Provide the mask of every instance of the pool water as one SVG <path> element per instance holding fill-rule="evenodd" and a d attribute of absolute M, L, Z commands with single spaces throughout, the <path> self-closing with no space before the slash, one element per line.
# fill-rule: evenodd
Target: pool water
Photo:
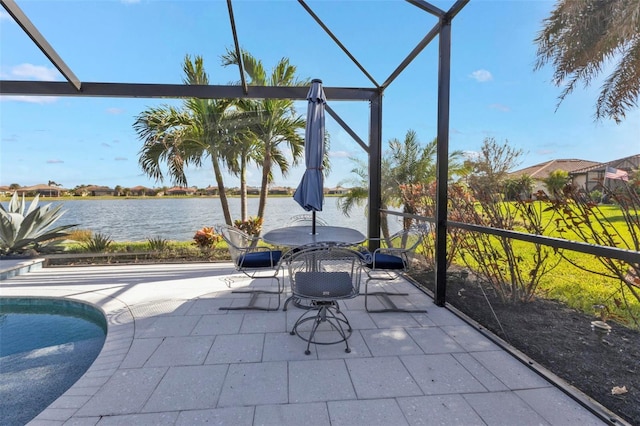
<path fill-rule="evenodd" d="M 102 313 L 89 305 L 67 300 L 55 299 L 13 298 L 0 298 L 0 416 L 2 425 L 23 425 L 35 417 L 77 381 L 95 360 L 103 346 L 106 335 L 106 321 Z"/>

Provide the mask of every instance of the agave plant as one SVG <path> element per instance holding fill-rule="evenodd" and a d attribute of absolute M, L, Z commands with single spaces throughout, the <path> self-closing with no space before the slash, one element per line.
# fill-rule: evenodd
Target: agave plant
<path fill-rule="evenodd" d="M 77 225 L 66 225 L 50 228 L 64 213 L 61 209 L 62 205 L 54 207 L 50 204 L 38 207 L 39 195 L 35 197 L 27 209 L 24 195 L 20 199 L 15 191 L 6 209 L 0 203 L 0 255 L 6 255 L 21 254 L 33 250 L 40 252 L 52 249 L 60 242 L 59 238 L 68 235 L 66 230 Z"/>

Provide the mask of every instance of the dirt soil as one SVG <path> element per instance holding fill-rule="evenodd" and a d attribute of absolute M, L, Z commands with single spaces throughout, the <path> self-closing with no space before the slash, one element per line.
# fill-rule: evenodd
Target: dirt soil
<path fill-rule="evenodd" d="M 463 280 L 453 272 L 447 280 L 447 302 L 561 378 L 633 425 L 640 425 L 640 332 L 611 321 L 606 321 L 612 328 L 609 334 L 592 331 L 591 322 L 600 319 L 573 309 L 553 300 L 537 299 L 532 302 L 513 305 L 502 303 L 490 289 L 484 288 L 484 293 L 478 284 L 469 279 Z M 428 289 L 434 291 L 433 273 L 427 274 L 412 274 L 413 278 Z M 612 394 L 614 387 L 626 388 L 626 393 Z"/>

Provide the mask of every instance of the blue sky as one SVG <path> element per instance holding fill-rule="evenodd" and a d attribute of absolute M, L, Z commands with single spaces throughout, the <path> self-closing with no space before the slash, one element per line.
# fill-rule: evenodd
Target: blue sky
<path fill-rule="evenodd" d="M 592 121 L 599 83 L 587 88 L 580 86 L 555 111 L 561 89 L 551 85 L 552 69 L 548 67 L 534 73 L 535 51 L 533 40 L 554 5 L 552 1 L 502 1 L 472 0 L 453 21 L 451 69 L 450 148 L 477 152 L 485 138 L 492 137 L 524 150 L 521 168 L 556 158 L 576 158 L 595 161 L 607 161 L 640 153 L 640 110 L 631 111 L 623 124 Z M 202 55 L 212 84 L 227 84 L 239 80 L 237 68 L 222 68 L 219 58 L 233 43 L 225 1 L 155 1 L 151 0 L 51 1 L 17 0 L 22 9 L 81 81 L 181 83 L 184 55 Z M 162 186 L 143 175 L 137 161 L 141 144 L 132 128 L 135 116 L 147 108 L 164 104 L 180 105 L 180 100 L 31 97 L 2 97 L 0 103 L 0 185 L 32 185 L 52 180 L 67 188 L 85 184 L 131 187 L 137 185 Z M 236 0 L 233 4 L 240 43 L 270 70 L 281 57 L 288 57 L 302 78 L 318 78 L 331 87 L 372 87 L 369 80 L 332 41 L 296 1 L 252 1 Z M 377 81 L 381 84 L 437 21 L 434 17 L 405 2 L 397 1 L 307 1 L 310 6 Z M 436 136 L 438 42 L 436 38 L 385 91 L 383 107 L 383 142 L 402 137 L 411 128 L 425 144 Z M 62 81 L 62 77 L 4 10 L 0 11 L 0 74 L 2 79 Z M 326 125 L 331 137 L 332 172 L 324 184 L 333 187 L 348 177 L 353 165 L 349 157 L 365 158 L 363 150 L 328 116 Z M 328 104 L 366 141 L 370 108 L 364 102 L 335 102 Z M 203 187 L 215 184 L 209 163 L 202 168 L 188 170 L 189 185 Z M 285 177 L 276 173 L 275 185 L 296 187 L 304 170 L 297 166 Z M 249 184 L 259 186 L 259 170 L 249 173 Z M 438 1 L 433 4 L 447 10 L 454 1 Z M 299 114 L 306 114 L 305 102 L 296 103 Z M 237 178 L 228 176 L 227 186 L 237 186 Z"/>

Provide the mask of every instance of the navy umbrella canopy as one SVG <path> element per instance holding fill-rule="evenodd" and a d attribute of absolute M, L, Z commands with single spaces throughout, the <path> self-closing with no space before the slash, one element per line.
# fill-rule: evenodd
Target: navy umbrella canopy
<path fill-rule="evenodd" d="M 305 134 L 305 160 L 306 170 L 298 187 L 295 192 L 293 197 L 304 210 L 313 212 L 313 216 L 312 233 L 315 233 L 315 211 L 322 211 L 323 199 L 323 181 L 322 164 L 324 156 L 325 114 L 325 108 L 326 98 L 322 86 L 322 81 L 314 78 L 307 96 L 308 104 L 307 118 Z"/>

